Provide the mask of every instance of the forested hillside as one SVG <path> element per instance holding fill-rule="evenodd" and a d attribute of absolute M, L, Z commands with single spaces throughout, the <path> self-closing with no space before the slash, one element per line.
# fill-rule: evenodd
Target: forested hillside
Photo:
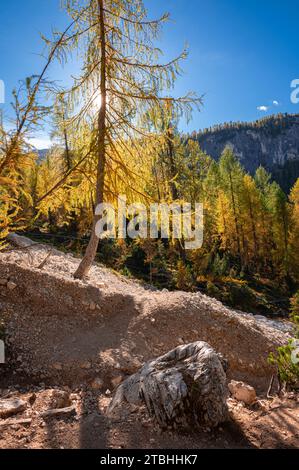
<path fill-rule="evenodd" d="M 201 148 L 214 158 L 218 160 L 225 147 L 229 146 L 239 158 L 241 163 L 250 174 L 253 174 L 261 164 L 265 169 L 271 173 L 273 179 L 278 182 L 284 191 L 287 193 L 294 184 L 299 176 L 299 118 L 298 114 L 291 115 L 287 114 L 279 114 L 261 119 L 252 123 L 241 122 L 237 123 L 232 122 L 206 129 L 202 132 L 194 132 L 191 137 L 200 143 Z"/>
<path fill-rule="evenodd" d="M 112 167 L 106 182 L 108 201 L 117 204 L 117 194 L 126 194 L 129 201 L 134 198 L 148 206 L 152 202 L 192 201 L 204 203 L 204 242 L 202 248 L 190 251 L 170 240 L 107 240 L 100 243 L 97 259 L 125 274 L 136 276 L 159 287 L 188 290 L 201 289 L 233 306 L 270 314 L 276 312 L 286 313 L 288 309 L 288 299 L 296 290 L 298 283 L 299 187 L 297 181 L 288 196 L 261 166 L 252 177 L 243 169 L 238 159 L 229 149 L 225 150 L 218 163 L 201 151 L 198 143 L 190 140 L 182 145 L 179 134 L 171 138 L 171 154 L 158 138 L 151 148 L 144 142 L 142 160 L 133 145 L 127 152 L 122 151 L 122 157 L 128 164 Z M 76 141 L 70 134 L 68 152 L 60 146 L 53 148 L 44 160 L 36 160 L 33 155 L 25 154 L 26 167 L 21 166 L 16 210 L 22 217 L 12 219 L 14 229 L 23 229 L 37 240 L 46 240 L 80 254 L 84 252 L 90 231 L 93 209 L 94 170 L 91 156 L 81 163 L 82 152 L 76 149 Z M 16 187 L 7 186 L 7 195 L 15 193 Z M 67 170 L 69 165 L 73 168 L 79 161 L 79 166 L 68 175 Z M 11 214 L 8 210 L 6 219 L 8 231 Z"/>

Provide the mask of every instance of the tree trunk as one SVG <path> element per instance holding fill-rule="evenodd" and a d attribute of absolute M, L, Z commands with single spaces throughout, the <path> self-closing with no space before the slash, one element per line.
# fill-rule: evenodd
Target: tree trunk
<path fill-rule="evenodd" d="M 287 277 L 289 277 L 289 266 L 288 247 L 289 242 L 288 237 L 288 228 L 287 217 L 284 207 L 283 210 L 282 217 L 283 221 L 284 241 L 284 245 L 285 257 L 284 255 L 286 272 Z"/>
<path fill-rule="evenodd" d="M 252 229 L 254 245 L 254 257 L 253 255 L 254 264 L 258 263 L 259 265 L 259 251 L 260 251 L 255 221 L 254 212 L 252 202 L 249 194 L 248 196 L 249 207 L 250 213 L 251 225 Z"/>
<path fill-rule="evenodd" d="M 170 176 L 171 180 L 170 185 L 171 196 L 173 201 L 178 201 L 179 197 L 178 191 L 174 180 L 176 178 L 177 174 L 177 170 L 175 160 L 175 152 L 173 138 L 174 138 L 173 134 L 172 125 L 170 124 L 167 131 L 167 140 L 168 152 L 167 150 L 170 167 Z"/>
<path fill-rule="evenodd" d="M 177 175 L 178 171 L 177 166 L 175 160 L 174 135 L 173 133 L 172 124 L 170 123 L 167 130 L 167 145 L 168 149 L 167 151 L 169 163 L 170 171 L 170 179 L 171 177 L 170 185 L 170 189 L 172 201 L 175 202 L 179 200 L 179 193 L 175 181 L 174 181 Z M 175 248 L 178 250 L 180 257 L 185 264 L 186 261 L 186 253 L 183 245 L 184 241 L 183 236 L 182 239 L 175 241 Z"/>
<path fill-rule="evenodd" d="M 72 167 L 71 157 L 70 152 L 68 140 L 68 136 L 66 128 L 65 127 L 63 131 L 64 137 L 65 147 L 65 151 L 66 165 L 67 171 L 70 171 Z"/>
<path fill-rule="evenodd" d="M 97 176 L 97 183 L 95 203 L 96 208 L 100 204 L 104 202 L 104 183 L 105 179 L 106 157 L 105 141 L 106 133 L 106 117 L 107 101 L 106 78 L 107 73 L 106 50 L 106 36 L 104 16 L 104 0 L 98 0 L 99 16 L 99 30 L 101 54 L 101 82 L 100 86 L 101 96 L 101 107 L 98 118 L 98 153 Z M 100 217 L 95 215 L 94 218 L 90 240 L 84 256 L 75 274 L 75 279 L 82 279 L 87 276 L 90 269 L 94 261 L 97 251 L 99 243 L 99 239 L 96 234 L 95 229 Z"/>
<path fill-rule="evenodd" d="M 243 267 L 242 253 L 241 250 L 240 231 L 238 222 L 238 218 L 237 214 L 235 196 L 234 189 L 231 172 L 229 172 L 230 189 L 232 202 L 234 219 L 236 233 L 237 243 L 238 254 L 240 259 L 241 265 Z"/>

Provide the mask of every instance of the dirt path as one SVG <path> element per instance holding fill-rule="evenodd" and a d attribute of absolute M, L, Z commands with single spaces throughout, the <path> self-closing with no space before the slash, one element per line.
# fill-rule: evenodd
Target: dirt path
<path fill-rule="evenodd" d="M 291 327 L 286 323 L 275 322 L 248 314 L 243 314 L 227 308 L 219 302 L 199 293 L 156 291 L 120 276 L 100 266 L 93 266 L 89 279 L 85 282 L 74 280 L 72 276 L 79 262 L 75 257 L 54 250 L 43 269 L 37 269 L 49 252 L 49 247 L 36 245 L 28 252 L 16 251 L 0 254 L 0 312 L 6 323 L 7 343 L 13 345 L 15 365 L 19 372 L 36 376 L 44 380 L 55 378 L 59 384 L 61 376 L 64 383 L 74 384 L 100 374 L 108 387 L 115 376 L 131 374 L 146 361 L 163 354 L 179 345 L 204 340 L 229 360 L 229 377 L 249 381 L 261 391 L 266 391 L 272 372 L 268 362 L 269 353 L 279 346 L 286 343 Z"/>
<path fill-rule="evenodd" d="M 298 397 L 269 401 L 264 398 L 272 372 L 267 359 L 270 352 L 287 341 L 291 328 L 289 324 L 270 321 L 264 318 L 258 318 L 229 309 L 216 300 L 203 295 L 180 292 L 157 291 L 122 277 L 100 266 L 94 266 L 87 282 L 75 281 L 72 276 L 79 262 L 75 257 L 54 250 L 42 270 L 38 268 L 49 252 L 49 247 L 36 245 L 27 252 L 14 250 L 0 255 L 0 315 L 5 324 L 8 365 L 1 366 L 0 387 L 0 398 L 14 393 L 29 403 L 26 411 L 14 419 L 24 418 L 32 420 L 24 424 L 7 424 L 0 419 L 0 447 L 67 448 L 235 448 L 257 447 L 261 448 L 298 447 Z M 227 358 L 230 366 L 228 378 L 241 379 L 256 387 L 260 401 L 250 409 L 230 400 L 231 422 L 214 432 L 192 432 L 188 434 L 159 433 L 144 410 L 125 410 L 117 421 L 106 418 L 105 410 L 111 398 L 111 392 L 124 378 L 133 373 L 146 361 L 162 354 L 181 344 L 190 343 L 199 340 L 206 341 Z M 69 417 L 42 418 L 39 413 L 47 408 L 46 395 L 54 385 L 70 392 L 76 413 Z"/>
<path fill-rule="evenodd" d="M 8 420 L 0 420 L 0 448 L 26 448 L 30 449 L 45 448 L 72 448 L 105 449 L 109 448 L 120 449 L 138 448 L 143 449 L 188 449 L 221 448 L 233 449 L 242 448 L 299 448 L 299 399 L 295 397 L 268 401 L 264 400 L 250 408 L 246 408 L 241 404 L 231 399 L 229 405 L 231 418 L 229 422 L 215 430 L 182 432 L 159 432 L 144 409 L 125 409 L 118 419 L 107 418 L 105 412 L 111 398 L 103 394 L 99 394 L 87 389 L 77 389 L 73 391 L 66 389 L 70 394 L 77 413 L 70 417 L 41 418 L 41 412 L 49 406 L 47 399 L 51 391 L 47 389 L 30 387 L 30 392 L 17 392 L 13 396 L 32 401 L 26 412 L 14 417 L 14 422 L 31 419 L 30 424 L 4 424 L 11 422 L 12 418 Z"/>

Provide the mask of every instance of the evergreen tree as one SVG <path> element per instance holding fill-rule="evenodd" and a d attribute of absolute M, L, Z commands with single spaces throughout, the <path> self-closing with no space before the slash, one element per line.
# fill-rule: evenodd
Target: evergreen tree
<path fill-rule="evenodd" d="M 292 275 L 294 279 L 298 284 L 299 280 L 299 178 L 293 188 L 290 195 L 291 211 L 291 218 L 289 239 L 290 255 L 290 267 Z"/>
<path fill-rule="evenodd" d="M 189 114 L 197 100 L 192 94 L 178 99 L 164 98 L 161 93 L 171 89 L 180 70 L 180 61 L 186 57 L 186 52 L 166 64 L 162 64 L 157 61 L 160 52 L 154 45 L 163 23 L 169 18 L 165 14 L 160 20 L 148 21 L 146 10 L 141 0 L 90 0 L 80 4 L 75 0 L 65 0 L 67 10 L 73 19 L 78 18 L 73 29 L 73 46 L 83 48 L 84 63 L 81 76 L 77 79 L 69 94 L 74 104 L 83 99 L 84 103 L 77 115 L 78 120 L 87 119 L 92 121 L 95 129 L 97 172 L 95 198 L 95 206 L 105 201 L 105 182 L 109 168 L 109 161 L 112 153 L 116 159 L 120 160 L 119 153 L 115 147 L 115 140 L 124 148 L 128 140 L 138 137 L 152 137 L 139 120 L 145 115 L 152 112 L 164 103 L 170 103 L 174 113 L 178 116 L 185 112 Z M 74 277 L 82 278 L 88 273 L 96 254 L 99 241 L 94 231 L 100 216 L 95 215 L 89 244 L 84 257 Z M 94 113 L 97 104 L 99 111 Z"/>
<path fill-rule="evenodd" d="M 221 186 L 226 196 L 228 197 L 233 216 L 233 227 L 231 231 L 232 237 L 235 241 L 237 249 L 237 253 L 242 268 L 243 265 L 244 257 L 244 244 L 245 238 L 242 224 L 242 220 L 240 202 L 240 195 L 243 184 L 243 177 L 244 173 L 238 160 L 230 148 L 226 148 L 221 157 L 219 164 L 221 182 Z"/>

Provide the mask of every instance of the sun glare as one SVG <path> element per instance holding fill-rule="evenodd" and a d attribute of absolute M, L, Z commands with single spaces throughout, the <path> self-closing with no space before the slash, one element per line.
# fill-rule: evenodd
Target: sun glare
<path fill-rule="evenodd" d="M 93 102 L 93 107 L 95 112 L 97 112 L 101 109 L 102 103 L 102 97 L 100 93 L 98 93 L 94 99 Z"/>

